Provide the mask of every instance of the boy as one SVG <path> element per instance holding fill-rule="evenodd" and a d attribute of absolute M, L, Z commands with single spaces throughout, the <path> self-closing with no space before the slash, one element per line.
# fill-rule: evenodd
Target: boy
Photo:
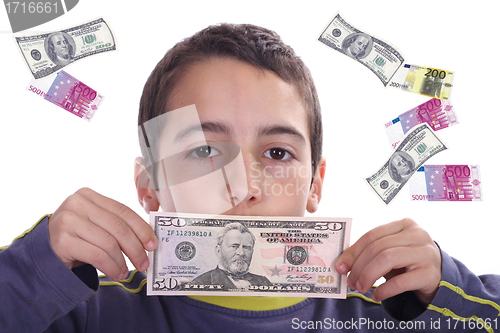
<path fill-rule="evenodd" d="M 2 268 L 0 326 L 4 331 L 55 332 L 219 332 L 223 331 L 252 332 L 288 332 L 294 329 L 353 329 L 364 331 L 397 328 L 431 328 L 438 323 L 443 327 L 447 318 L 471 318 L 494 327 L 500 311 L 500 276 L 477 277 L 439 249 L 426 232 L 408 218 L 378 227 L 367 233 L 341 255 L 334 267 L 341 273 L 350 272 L 347 285 L 360 293 L 349 293 L 347 300 L 258 297 L 146 297 L 144 271 L 150 266 L 145 251 L 155 249 L 158 242 L 150 226 L 126 206 L 88 189 L 81 189 L 69 197 L 50 217 L 46 216 L 28 233 L 0 252 L 0 264 Z M 204 138 L 179 148 L 192 163 L 208 163 L 225 152 L 218 144 L 230 142 L 238 146 L 245 166 L 247 185 L 244 190 L 232 188 L 228 197 L 235 205 L 224 213 L 230 215 L 278 215 L 301 216 L 307 211 L 314 212 L 320 202 L 326 163 L 321 154 L 321 123 L 319 103 L 313 82 L 305 65 L 275 33 L 252 25 L 221 25 L 208 28 L 175 45 L 156 66 L 144 88 L 139 115 L 140 134 L 144 123 L 164 113 L 195 104 Z M 136 160 L 135 176 L 138 198 L 147 213 L 160 209 L 190 212 L 197 209 L 196 203 L 173 192 L 168 179 L 162 179 L 160 169 L 149 156 L 155 143 L 141 139 L 143 158 Z M 165 129 L 159 136 L 157 148 L 166 142 L 169 150 L 192 132 L 180 137 L 171 134 L 176 124 L 165 124 Z M 382 275 L 388 280 L 374 290 L 370 287 Z M 129 273 L 123 255 L 129 258 L 137 270 Z M 284 167 L 304 171 L 285 175 L 281 172 Z M 95 268 L 109 276 L 98 279 Z M 289 189 L 273 194 L 272 188 Z M 205 196 L 198 201 L 210 200 Z"/>

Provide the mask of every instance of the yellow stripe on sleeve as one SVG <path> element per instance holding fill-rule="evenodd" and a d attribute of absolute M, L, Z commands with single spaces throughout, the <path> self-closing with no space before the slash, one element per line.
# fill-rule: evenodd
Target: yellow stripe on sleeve
<path fill-rule="evenodd" d="M 500 315 L 500 305 L 490 300 L 484 299 L 466 294 L 462 289 L 449 283 L 445 281 L 441 281 L 439 285 L 440 287 L 442 286 L 447 288 L 453 291 L 461 296 L 465 299 L 478 303 L 492 306 L 494 308 L 499 312 L 499 317 Z"/>
<path fill-rule="evenodd" d="M 110 281 L 100 282 L 99 285 L 102 286 L 118 286 L 131 293 L 139 293 L 147 283 L 147 277 L 142 280 L 137 288 L 129 288 L 125 287 L 124 283 L 130 283 L 133 279 L 135 275 L 138 271 L 134 270 L 127 279 L 122 280 L 118 281 Z M 105 275 L 100 275 L 99 277 L 101 278 L 106 277 Z"/>
<path fill-rule="evenodd" d="M 0 250 L 3 250 L 9 247 L 13 243 L 17 240 L 24 237 L 25 236 L 30 232 L 46 217 L 50 217 L 52 215 L 50 214 L 46 214 L 41 218 L 30 228 L 25 231 L 19 236 L 14 239 L 11 243 L 11 244 L 6 246 L 0 247 Z"/>
<path fill-rule="evenodd" d="M 479 322 L 485 330 L 490 333 L 494 333 L 493 328 L 492 330 L 491 324 L 489 325 L 483 319 L 479 318 L 475 315 L 470 317 L 462 317 L 456 314 L 452 311 L 450 309 L 444 308 L 440 308 L 431 304 L 426 309 L 433 310 L 444 315 L 445 316 L 450 317 L 456 319 L 460 321 L 468 321 L 473 320 L 477 323 L 476 324 L 475 326 L 479 326 Z"/>
<path fill-rule="evenodd" d="M 358 293 L 347 293 L 347 298 L 352 297 L 357 297 L 362 299 L 368 302 L 381 305 L 381 302 L 377 302 L 370 298 L 362 294 Z"/>

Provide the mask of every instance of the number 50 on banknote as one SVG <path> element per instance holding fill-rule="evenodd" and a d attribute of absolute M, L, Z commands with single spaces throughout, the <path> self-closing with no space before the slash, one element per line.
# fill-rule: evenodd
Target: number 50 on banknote
<path fill-rule="evenodd" d="M 149 253 L 150 263 L 148 273 L 147 295 L 204 295 L 257 296 L 287 296 L 337 298 L 346 298 L 346 276 L 336 272 L 334 265 L 338 257 L 349 245 L 351 218 L 264 217 L 216 216 L 156 212 L 150 214 L 150 223 L 158 238 L 159 244 L 156 250 Z"/>

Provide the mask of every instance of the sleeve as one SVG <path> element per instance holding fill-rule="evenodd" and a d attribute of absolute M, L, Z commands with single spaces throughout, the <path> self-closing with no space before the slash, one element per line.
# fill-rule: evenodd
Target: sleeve
<path fill-rule="evenodd" d="M 45 216 L 30 230 L 18 238 L 8 247 L 0 248 L 0 327 L 2 332 L 41 332 L 48 328 L 51 323 L 72 310 L 95 294 L 99 284 L 96 269 L 89 265 L 82 266 L 70 271 L 53 251 L 49 242 L 48 229 L 48 216 Z M 74 322 L 85 322 L 86 318 L 80 318 Z M 75 331 L 75 327 L 73 326 L 68 331 Z"/>
<path fill-rule="evenodd" d="M 442 330 L 480 332 L 493 332 L 500 328 L 500 275 L 489 275 L 477 276 L 473 273 L 461 262 L 449 256 L 441 249 L 442 261 L 442 278 L 437 292 L 431 304 L 425 307 L 411 291 L 382 302 L 384 308 L 392 318 L 403 321 L 424 322 L 426 327 L 438 327 Z"/>

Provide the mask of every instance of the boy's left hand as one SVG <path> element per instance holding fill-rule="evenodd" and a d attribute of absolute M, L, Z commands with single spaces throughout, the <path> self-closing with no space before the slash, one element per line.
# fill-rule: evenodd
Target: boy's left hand
<path fill-rule="evenodd" d="M 407 291 L 413 291 L 422 303 L 426 305 L 430 304 L 436 294 L 441 277 L 441 256 L 439 248 L 430 237 L 428 233 L 420 227 L 411 219 L 403 219 L 373 229 L 362 236 L 358 241 L 343 252 L 339 257 L 335 265 L 338 272 L 344 274 L 350 271 L 347 281 L 349 288 L 365 294 L 379 278 L 384 277 L 386 281 L 371 292 L 371 297 L 376 301 L 381 301 Z"/>

